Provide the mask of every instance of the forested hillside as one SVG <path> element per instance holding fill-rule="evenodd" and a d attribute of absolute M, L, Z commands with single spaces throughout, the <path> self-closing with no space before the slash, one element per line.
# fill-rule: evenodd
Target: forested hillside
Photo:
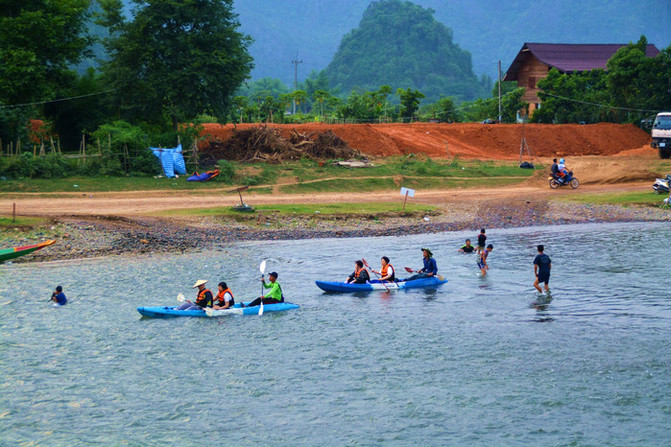
<path fill-rule="evenodd" d="M 501 59 L 504 72 L 524 42 L 606 43 L 621 43 L 636 42 L 642 34 L 660 49 L 671 45 L 671 2 L 667 0 L 597 0 L 586 2 L 582 0 L 510 0 L 503 2 L 495 0 L 460 1 L 438 0 L 412 0 L 415 4 L 435 10 L 435 18 L 453 31 L 454 42 L 471 53 L 476 76 L 487 74 L 495 79 L 497 72 L 497 61 Z M 291 62 L 296 56 L 304 62 L 298 66 L 299 80 L 305 79 L 312 70 L 322 70 L 330 63 L 337 50 L 343 36 L 356 27 L 371 0 L 336 0 L 325 1 L 303 0 L 259 0 L 249 1 L 237 0 L 235 7 L 240 16 L 242 30 L 254 38 L 255 42 L 250 48 L 256 67 L 252 74 L 254 78 L 277 77 L 292 86 L 295 69 Z"/>
<path fill-rule="evenodd" d="M 582 0 L 509 0 L 505 2 L 494 0 L 461 1 L 439 0 L 412 0 L 415 4 L 435 10 L 435 18 L 453 31 L 454 42 L 472 55 L 473 69 L 477 77 L 485 73 L 494 79 L 497 74 L 497 61 L 501 59 L 504 72 L 524 42 L 605 43 L 635 43 L 642 34 L 660 49 L 671 45 L 671 1 L 667 0 L 597 0 L 586 2 Z M 289 86 L 293 85 L 294 73 L 293 60 L 303 61 L 298 66 L 298 80 L 304 80 L 312 70 L 322 70 L 331 62 L 343 37 L 358 25 L 371 0 L 331 0 L 325 1 L 303 0 L 237 0 L 234 5 L 241 21 L 241 30 L 255 38 L 250 51 L 255 60 L 254 79 L 269 77 L 279 78 Z M 127 6 L 131 0 L 122 0 Z"/>
<path fill-rule="evenodd" d="M 451 30 L 433 18 L 433 11 L 402 0 L 385 0 L 372 3 L 365 12 L 358 27 L 344 37 L 333 60 L 324 71 L 332 89 L 342 95 L 354 90 L 371 91 L 382 85 L 388 85 L 394 88 L 412 88 L 421 91 L 431 103 L 443 96 L 453 96 L 460 99 L 472 100 L 487 93 L 490 86 L 488 81 L 482 86 L 472 71 L 471 54 L 454 44 Z"/>

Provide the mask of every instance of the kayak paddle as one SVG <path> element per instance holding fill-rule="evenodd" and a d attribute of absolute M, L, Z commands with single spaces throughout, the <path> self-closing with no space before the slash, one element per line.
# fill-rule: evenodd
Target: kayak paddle
<path fill-rule="evenodd" d="M 264 274 L 266 266 L 266 260 L 262 261 L 259 267 L 259 269 L 262 275 L 262 280 L 264 280 Z M 264 308 L 263 307 L 263 284 L 262 286 L 261 301 L 258 315 L 260 316 L 263 315 Z"/>
<path fill-rule="evenodd" d="M 362 258 L 362 261 L 366 267 L 371 269 L 371 270 L 385 287 L 387 291 L 390 291 L 386 284 L 385 285 L 385 281 L 381 280 L 381 277 L 372 269 L 364 258 Z"/>
<path fill-rule="evenodd" d="M 181 293 L 180 292 L 177 296 L 177 301 L 181 303 L 184 303 L 186 300 L 183 294 Z"/>

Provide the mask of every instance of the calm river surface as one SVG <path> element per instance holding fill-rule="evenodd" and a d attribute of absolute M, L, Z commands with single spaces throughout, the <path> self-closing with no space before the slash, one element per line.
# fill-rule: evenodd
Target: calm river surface
<path fill-rule="evenodd" d="M 104 259 L 0 266 L 0 445 L 312 445 L 505 445 L 654 446 L 671 444 L 671 225 L 630 223 L 488 230 L 488 242 L 494 243 L 489 276 L 478 278 L 474 255 L 457 254 L 456 249 L 477 231 L 386 238 L 332 239 L 245 243 L 202 254 Z M 302 305 L 299 310 L 258 316 L 230 316 L 219 318 L 144 319 L 135 307 L 176 304 L 176 294 L 194 295 L 191 284 L 204 277 L 213 287 L 223 278 L 246 301 L 260 292 L 258 264 L 267 259 L 269 271 L 276 270 L 288 301 Z M 343 280 L 353 269 L 353 261 L 363 256 L 378 268 L 380 256 L 387 254 L 400 272 L 405 265 L 420 268 L 422 247 L 429 246 L 449 283 L 435 291 L 327 295 L 314 286 L 314 279 Z M 551 298 L 541 297 L 532 289 L 535 245 L 544 243 L 552 260 Z M 60 309 L 47 303 L 51 290 L 61 283 L 72 302 Z"/>

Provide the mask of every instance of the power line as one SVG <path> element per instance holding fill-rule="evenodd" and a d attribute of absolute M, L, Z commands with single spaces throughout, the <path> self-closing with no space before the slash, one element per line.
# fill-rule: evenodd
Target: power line
<path fill-rule="evenodd" d="M 111 89 L 109 90 L 93 93 L 71 97 L 63 98 L 52 100 L 37 102 L 27 103 L 11 105 L 0 105 L 0 109 L 6 109 L 13 108 L 24 107 L 54 103 L 68 101 L 82 98 L 104 94 L 119 90 L 120 89 Z"/>
<path fill-rule="evenodd" d="M 657 113 L 661 110 L 640 109 L 621 107 L 604 104 L 585 101 L 578 100 L 549 93 L 541 93 L 544 95 L 576 103 L 595 106 L 605 108 L 621 110 L 629 111 L 644 112 Z"/>

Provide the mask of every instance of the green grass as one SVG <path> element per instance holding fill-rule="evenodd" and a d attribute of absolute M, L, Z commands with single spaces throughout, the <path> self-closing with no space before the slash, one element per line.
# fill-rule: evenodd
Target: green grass
<path fill-rule="evenodd" d="M 27 217 L 17 216 L 15 222 L 11 216 L 0 216 L 0 230 L 11 229 L 17 227 L 38 227 L 46 225 L 49 223 L 49 219 L 37 217 Z"/>
<path fill-rule="evenodd" d="M 402 199 L 399 195 L 399 202 L 342 203 L 316 204 L 284 204 L 255 206 L 256 213 L 241 213 L 232 209 L 232 207 L 223 207 L 173 210 L 165 211 L 155 214 L 163 216 L 257 216 L 259 212 L 266 215 L 274 212 L 280 215 L 298 216 L 317 215 L 373 215 L 395 213 L 402 214 L 430 213 L 436 210 L 434 206 L 406 203 L 405 212 L 402 208 Z"/>
<path fill-rule="evenodd" d="M 178 191 L 207 192 L 214 189 L 230 189 L 242 184 L 248 184 L 254 192 L 265 193 L 272 192 L 266 185 L 274 185 L 282 178 L 298 179 L 298 185 L 282 187 L 282 192 L 291 193 L 330 191 L 368 191 L 397 188 L 391 177 L 405 176 L 403 187 L 438 188 L 454 186 L 447 179 L 467 178 L 486 179 L 508 177 L 523 179 L 532 175 L 534 170 L 519 169 L 515 163 L 486 161 L 436 160 L 420 157 L 405 156 L 386 159 L 369 168 L 356 168 L 350 169 L 326 164 L 322 166 L 310 161 L 301 161 L 279 165 L 234 165 L 238 174 L 234 185 L 215 180 L 208 182 L 186 182 L 186 175 L 176 179 L 146 177 L 73 177 L 57 179 L 29 179 L 0 181 L 0 193 L 7 197 L 15 193 L 82 193 L 165 190 Z M 317 184 L 302 183 L 323 180 Z"/>
<path fill-rule="evenodd" d="M 562 200 L 582 203 L 597 204 L 610 204 L 626 206 L 631 205 L 661 205 L 666 195 L 655 194 L 652 190 L 651 192 L 635 192 L 605 193 L 578 194 L 568 197 L 558 198 Z"/>

